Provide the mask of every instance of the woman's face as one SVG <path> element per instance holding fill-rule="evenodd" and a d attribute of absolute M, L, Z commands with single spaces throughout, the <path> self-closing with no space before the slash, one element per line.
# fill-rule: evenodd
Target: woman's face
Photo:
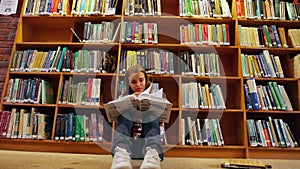
<path fill-rule="evenodd" d="M 146 86 L 146 80 L 144 74 L 145 73 L 140 72 L 138 73 L 133 73 L 133 74 L 129 76 L 129 84 L 130 88 L 134 91 L 135 94 L 138 94 L 144 91 Z"/>

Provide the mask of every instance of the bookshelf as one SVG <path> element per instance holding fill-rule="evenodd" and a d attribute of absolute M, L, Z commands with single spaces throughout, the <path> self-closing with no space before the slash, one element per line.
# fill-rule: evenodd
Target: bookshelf
<path fill-rule="evenodd" d="M 229 0 L 228 2 L 232 17 L 200 17 L 180 16 L 180 4 L 178 0 L 169 1 L 161 0 L 161 16 L 137 16 L 125 15 L 125 1 L 117 0 L 115 15 L 71 15 L 71 11 L 64 15 L 54 14 L 56 15 L 21 14 L 13 51 L 21 51 L 31 49 L 42 51 L 56 50 L 58 46 L 65 47 L 74 52 L 81 50 L 99 50 L 104 51 L 111 55 L 115 56 L 116 70 L 112 72 L 65 72 L 61 71 L 45 72 L 38 71 L 34 72 L 8 71 L 4 91 L 8 89 L 9 80 L 18 78 L 23 79 L 40 78 L 53 83 L 54 104 L 42 104 L 12 103 L 5 100 L 6 92 L 4 92 L 1 101 L 1 109 L 11 111 L 12 108 L 31 110 L 32 106 L 42 113 L 50 115 L 53 119 L 50 138 L 45 140 L 0 138 L 0 149 L 32 151 L 79 153 L 102 154 L 109 154 L 112 138 L 114 123 L 109 123 L 105 115 L 103 104 L 117 98 L 118 82 L 125 78 L 120 69 L 122 62 L 122 51 L 126 50 L 137 51 L 156 49 L 172 52 L 175 56 L 173 61 L 174 73 L 170 74 L 149 74 L 151 81 L 158 83 L 160 87 L 164 88 L 164 92 L 168 100 L 173 103 L 172 111 L 169 123 L 165 124 L 166 133 L 168 145 L 164 145 L 166 156 L 173 157 L 244 158 L 275 158 L 300 159 L 299 153 L 300 148 L 256 147 L 249 147 L 246 119 L 263 119 L 269 116 L 273 118 L 280 118 L 287 122 L 295 133 L 296 140 L 300 142 L 300 136 L 296 132 L 299 128 L 300 112 L 299 108 L 300 82 L 299 78 L 294 78 L 290 70 L 290 59 L 300 52 L 299 48 L 292 48 L 290 41 L 287 37 L 288 48 L 249 47 L 240 45 L 239 25 L 247 27 L 257 27 L 263 25 L 274 25 L 286 29 L 286 38 L 288 29 L 299 28 L 299 20 L 267 20 L 247 19 L 239 17 L 236 12 L 237 6 L 235 1 Z M 241 58 L 242 53 L 257 54 L 266 50 L 271 54 L 279 56 L 285 76 L 284 78 L 264 78 L 256 77 L 256 83 L 263 85 L 270 81 L 275 81 L 279 84 L 285 86 L 294 111 L 264 110 L 247 110 L 245 104 L 244 85 L 249 77 L 243 77 Z M 115 23 L 115 31 L 119 23 L 135 21 L 141 23 L 152 22 L 157 24 L 158 44 L 132 43 L 122 43 L 122 23 L 117 32 L 117 41 L 105 43 L 95 42 L 80 43 L 76 36 L 70 31 L 72 27 L 80 39 L 84 39 L 84 25 L 87 21 L 95 24 L 105 22 Z M 82 142 L 55 140 L 56 126 L 58 122 L 56 118 L 59 114 L 68 114 L 73 112 L 79 115 L 88 115 L 94 112 L 104 115 L 103 134 L 104 142 Z M 192 119 L 219 118 L 225 143 L 225 146 L 194 146 L 182 144 L 182 120 L 192 116 Z M 226 110 L 210 109 L 182 108 L 182 83 L 196 82 L 203 84 L 219 84 L 223 94 L 226 106 Z M 180 44 L 180 26 L 186 24 L 223 24 L 228 25 L 229 45 L 206 45 Z M 101 84 L 99 104 L 93 105 L 77 105 L 60 103 L 60 93 L 64 90 L 63 83 L 71 77 L 75 79 L 74 83 L 87 82 L 89 78 L 101 78 Z M 201 76 L 183 75 L 180 56 L 181 52 L 200 53 L 218 53 L 221 72 L 219 76 Z M 13 59 L 10 60 L 10 68 L 13 63 Z M 27 1 L 24 1 L 23 12 Z"/>

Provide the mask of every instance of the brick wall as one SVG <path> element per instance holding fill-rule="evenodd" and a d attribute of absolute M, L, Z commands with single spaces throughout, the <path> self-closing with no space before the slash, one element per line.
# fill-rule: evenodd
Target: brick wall
<path fill-rule="evenodd" d="M 0 99 L 2 96 L 2 94 L 6 76 L 10 58 L 11 56 L 12 49 L 14 42 L 16 32 L 18 23 L 19 21 L 20 11 L 22 4 L 23 0 L 19 0 L 18 9 L 18 10 L 17 14 L 8 16 L 0 15 Z"/>

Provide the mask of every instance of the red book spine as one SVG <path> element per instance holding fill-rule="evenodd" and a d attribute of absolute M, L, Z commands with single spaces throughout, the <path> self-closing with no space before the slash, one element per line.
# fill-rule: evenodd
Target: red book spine
<path fill-rule="evenodd" d="M 152 44 L 153 36 L 152 31 L 153 33 L 152 28 L 152 23 L 148 23 L 148 34 L 149 32 L 148 37 L 148 43 L 151 44 Z"/>
<path fill-rule="evenodd" d="M 135 39 L 136 23 L 136 21 L 133 21 L 132 23 L 132 27 L 131 31 L 132 29 L 131 38 L 131 42 L 134 43 Z"/>
<path fill-rule="evenodd" d="M 203 37 L 202 35 L 203 39 L 203 44 L 206 44 L 207 46 L 208 42 L 208 25 L 207 24 L 203 24 Z"/>
<path fill-rule="evenodd" d="M 196 44 L 200 44 L 200 40 L 199 37 L 200 39 L 199 32 L 199 24 L 198 24 L 193 25 L 195 26 L 195 32 L 196 40 Z"/>
<path fill-rule="evenodd" d="M 267 146 L 270 147 L 272 146 L 270 137 L 269 133 L 267 129 L 266 123 L 263 119 L 262 122 L 263 130 L 266 140 Z"/>
<path fill-rule="evenodd" d="M 227 39 L 226 37 L 228 43 L 230 44 L 230 40 L 229 31 L 229 27 L 227 23 L 226 25 L 226 35 Z"/>
<path fill-rule="evenodd" d="M 3 121 L 1 118 L 2 123 L 1 124 L 1 135 L 2 137 L 6 137 L 9 123 L 11 115 L 11 112 L 9 111 L 5 111 L 1 112 L 4 113 L 4 117 Z"/>
<path fill-rule="evenodd" d="M 93 79 L 92 78 L 88 78 L 87 88 L 86 99 L 87 102 L 85 103 L 89 105 L 91 102 L 91 97 L 92 87 Z"/>
<path fill-rule="evenodd" d="M 236 0 L 236 10 L 237 12 L 236 13 L 238 18 L 240 18 L 242 16 L 241 13 L 241 5 L 240 0 Z"/>

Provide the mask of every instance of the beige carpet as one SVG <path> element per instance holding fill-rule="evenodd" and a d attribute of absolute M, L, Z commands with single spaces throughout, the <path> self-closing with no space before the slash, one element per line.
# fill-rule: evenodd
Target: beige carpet
<path fill-rule="evenodd" d="M 12 151 L 0 150 L 0 169 L 110 169 L 112 158 L 110 155 L 101 155 L 79 154 L 52 153 L 23 152 L 19 151 Z M 161 163 L 162 169 L 219 169 L 222 159 L 202 158 L 172 158 L 168 157 Z M 264 159 L 260 160 L 267 164 L 271 164 L 273 169 L 298 169 L 300 166 L 300 160 L 268 160 Z M 138 169 L 142 161 L 132 161 L 133 168 Z"/>

